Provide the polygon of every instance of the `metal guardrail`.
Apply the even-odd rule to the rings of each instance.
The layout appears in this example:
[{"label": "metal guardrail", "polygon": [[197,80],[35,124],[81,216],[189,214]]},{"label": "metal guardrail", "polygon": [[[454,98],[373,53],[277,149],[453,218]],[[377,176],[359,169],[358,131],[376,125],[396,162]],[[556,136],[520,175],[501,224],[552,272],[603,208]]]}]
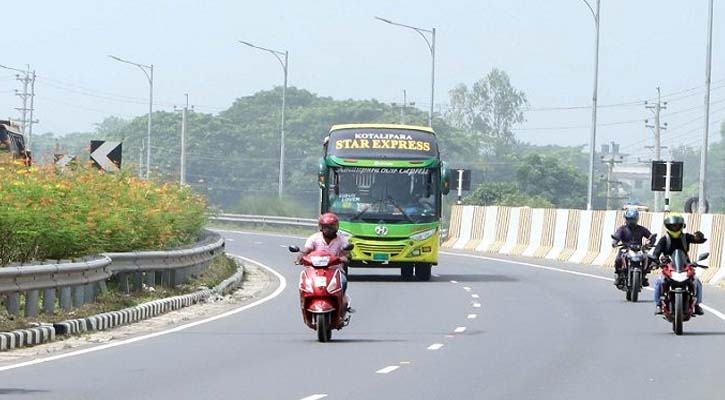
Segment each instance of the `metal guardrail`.
[{"label": "metal guardrail", "polygon": [[[266,225],[304,227],[317,227],[318,222],[316,219],[289,217],[270,216],[264,215],[232,214],[220,214],[209,219],[224,222],[248,223],[262,225]],[[441,244],[448,236],[448,229],[441,228]]]},{"label": "metal guardrail", "polygon": [[220,215],[210,217],[211,220],[226,222],[247,223],[265,225],[290,226],[309,227],[313,227],[317,226],[317,219],[273,216],[261,215],[235,214],[218,214]]},{"label": "metal guardrail", "polygon": [[205,231],[202,240],[192,247],[176,250],[121,253],[107,253],[77,262],[63,262],[55,264],[27,265],[0,268],[0,296],[4,297],[5,306],[10,314],[19,315],[22,295],[25,301],[24,314],[30,317],[37,316],[41,289],[43,312],[52,314],[57,306],[66,311],[95,300],[99,292],[106,292],[106,280],[117,275],[121,288],[126,291],[142,289],[144,284],[151,286],[159,284],[174,287],[207,268],[213,259],[224,251],[224,239],[217,233]]}]

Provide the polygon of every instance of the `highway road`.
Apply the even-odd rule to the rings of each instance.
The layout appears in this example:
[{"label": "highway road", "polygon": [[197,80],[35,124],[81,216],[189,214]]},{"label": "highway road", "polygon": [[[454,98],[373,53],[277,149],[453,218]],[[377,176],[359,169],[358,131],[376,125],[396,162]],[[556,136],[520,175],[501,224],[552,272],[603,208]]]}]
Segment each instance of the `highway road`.
[{"label": "highway road", "polygon": [[224,317],[125,344],[65,353],[62,358],[23,365],[0,365],[0,398],[28,399],[426,399],[601,399],[624,398],[667,399],[723,399],[725,368],[722,345],[725,334],[725,316],[715,312],[725,310],[725,293],[720,289],[706,289],[707,314],[685,324],[685,336],[672,335],[669,323],[653,315],[652,291],[644,291],[640,304],[625,303],[623,294],[614,288],[605,269],[565,265],[520,259],[504,261],[461,253],[445,253],[430,282],[401,281],[397,271],[352,269],[349,290],[356,312],[349,327],[333,333],[333,343],[317,343],[315,333],[301,322],[297,286],[300,267],[293,265],[286,244],[302,244],[302,239],[262,234],[226,232],[228,252],[253,259],[276,271],[277,290],[267,293],[264,299]]}]

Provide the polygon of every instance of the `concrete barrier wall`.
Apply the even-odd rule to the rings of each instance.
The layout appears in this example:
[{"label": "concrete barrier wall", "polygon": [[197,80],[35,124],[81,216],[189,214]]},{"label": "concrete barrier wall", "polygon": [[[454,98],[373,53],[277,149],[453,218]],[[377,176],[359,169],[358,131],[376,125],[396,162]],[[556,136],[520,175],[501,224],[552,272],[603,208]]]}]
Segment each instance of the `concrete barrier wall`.
[{"label": "concrete barrier wall", "polygon": [[[525,207],[471,206],[453,206],[449,228],[449,237],[441,247],[507,255],[519,255],[568,262],[606,266],[613,266],[617,251],[612,248],[610,235],[624,222],[623,210],[595,211],[556,209],[533,209]],[[699,253],[710,252],[710,257],[702,264],[709,265],[710,269],[699,269],[698,273],[703,281],[715,285],[725,281],[725,214],[685,214],[688,232],[702,231],[708,239],[707,243],[692,246],[690,256],[694,259]],[[661,237],[664,233],[663,225],[664,213],[641,213],[640,223]]]}]

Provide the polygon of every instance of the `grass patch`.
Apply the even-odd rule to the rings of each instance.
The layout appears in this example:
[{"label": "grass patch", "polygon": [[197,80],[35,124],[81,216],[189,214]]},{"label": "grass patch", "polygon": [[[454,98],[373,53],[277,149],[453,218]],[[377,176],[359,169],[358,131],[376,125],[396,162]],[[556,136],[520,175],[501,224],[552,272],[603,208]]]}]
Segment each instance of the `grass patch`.
[{"label": "grass patch", "polygon": [[53,323],[65,320],[83,318],[102,313],[132,307],[149,301],[191,293],[195,292],[201,286],[212,288],[233,275],[237,270],[237,263],[231,258],[223,254],[215,258],[209,267],[201,275],[174,289],[156,286],[154,291],[124,293],[118,288],[118,283],[112,280],[108,283],[108,292],[98,296],[96,302],[87,304],[68,312],[58,311],[53,315],[42,314],[35,318],[26,318],[22,316],[10,316],[5,309],[0,310],[0,331],[8,331],[28,328],[41,323]]}]

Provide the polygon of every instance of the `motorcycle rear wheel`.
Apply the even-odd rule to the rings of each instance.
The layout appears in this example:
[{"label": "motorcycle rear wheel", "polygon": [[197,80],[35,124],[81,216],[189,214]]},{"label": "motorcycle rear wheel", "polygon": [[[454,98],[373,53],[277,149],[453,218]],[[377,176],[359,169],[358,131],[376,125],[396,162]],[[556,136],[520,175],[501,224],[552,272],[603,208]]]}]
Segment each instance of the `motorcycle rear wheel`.
[{"label": "motorcycle rear wheel", "polygon": [[316,314],[316,329],[319,342],[327,342],[331,340],[331,313],[325,313],[323,314]]},{"label": "motorcycle rear wheel", "polygon": [[682,335],[683,331],[683,322],[684,304],[683,293],[676,293],[675,296],[674,308],[673,312],[674,316],[673,321],[673,330],[676,335]]}]

